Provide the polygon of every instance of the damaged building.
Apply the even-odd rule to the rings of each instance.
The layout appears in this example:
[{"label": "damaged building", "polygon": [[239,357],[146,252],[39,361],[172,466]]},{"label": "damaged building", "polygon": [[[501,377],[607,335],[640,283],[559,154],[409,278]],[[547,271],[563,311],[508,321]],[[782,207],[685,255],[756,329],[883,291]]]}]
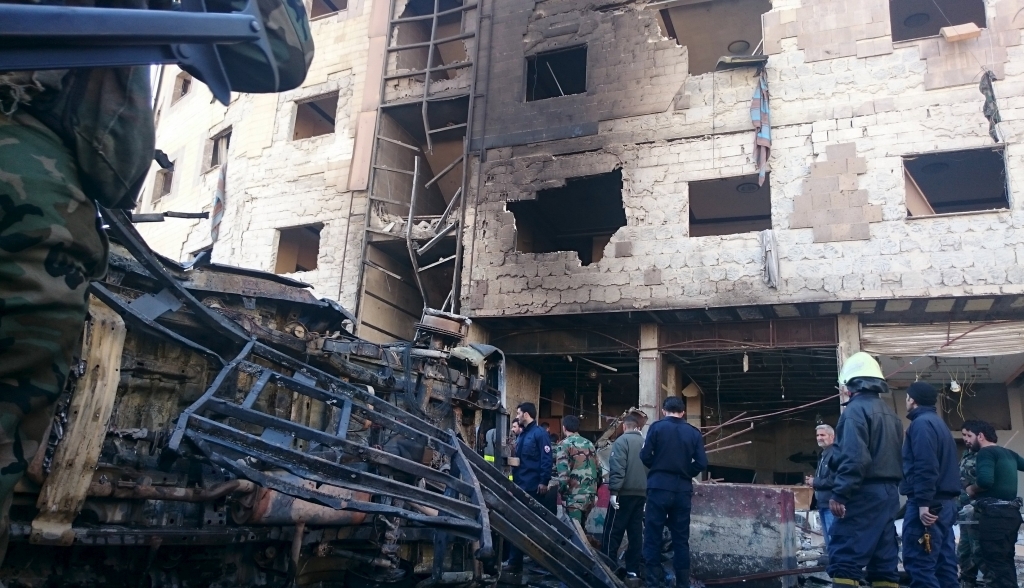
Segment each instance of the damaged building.
[{"label": "damaged building", "polygon": [[198,256],[298,278],[355,312],[357,335],[374,343],[412,338],[425,306],[471,316],[471,340],[500,347],[507,357],[504,406],[537,401],[541,420],[553,425],[565,414],[581,415],[584,433],[594,437],[631,406],[653,415],[666,394],[685,397],[691,423],[708,431],[710,478],[727,482],[784,485],[800,483],[817,457],[813,426],[838,420],[837,373],[846,357],[863,350],[878,356],[901,414],[905,387],[921,378],[942,389],[942,414],[957,438],[964,418],[989,419],[1017,452],[1024,447],[1024,252],[1024,153],[1018,133],[1024,132],[1024,3],[1019,0],[349,0],[340,3],[315,0],[310,8],[317,53],[304,87],[275,96],[240,95],[227,107],[209,103],[207,91],[170,67],[160,75],[158,144],[174,163],[173,171],[153,166],[141,212],[211,212],[211,220],[171,219],[139,228],[157,251],[183,262]]}]

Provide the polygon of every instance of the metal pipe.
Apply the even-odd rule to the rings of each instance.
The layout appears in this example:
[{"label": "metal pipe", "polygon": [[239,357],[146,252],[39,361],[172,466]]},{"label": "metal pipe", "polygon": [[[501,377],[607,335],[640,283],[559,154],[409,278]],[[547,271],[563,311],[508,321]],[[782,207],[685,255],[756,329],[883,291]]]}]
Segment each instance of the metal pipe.
[{"label": "metal pipe", "polygon": [[136,485],[129,487],[117,487],[107,479],[102,477],[90,484],[87,495],[91,497],[103,497],[127,499],[141,499],[192,502],[208,502],[236,493],[253,493],[257,488],[256,484],[247,480],[236,479],[227,481],[207,489],[201,488],[186,488],[171,486]]}]

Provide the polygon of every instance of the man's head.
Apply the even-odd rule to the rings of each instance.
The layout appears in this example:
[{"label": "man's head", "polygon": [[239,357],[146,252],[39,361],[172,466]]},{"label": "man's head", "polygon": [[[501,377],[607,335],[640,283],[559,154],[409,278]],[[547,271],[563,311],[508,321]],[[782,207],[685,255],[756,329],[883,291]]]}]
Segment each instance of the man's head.
[{"label": "man's head", "polygon": [[523,402],[517,408],[517,418],[520,422],[523,429],[536,419],[536,408],[534,404],[529,402]]},{"label": "man's head", "polygon": [[669,396],[663,401],[662,410],[668,416],[680,417],[684,416],[686,407],[685,402],[681,398],[674,396]]},{"label": "man's head", "polygon": [[545,431],[550,432],[550,424],[547,422],[543,422],[542,421],[541,426]]},{"label": "man's head", "polygon": [[978,452],[981,448],[993,445],[998,441],[998,438],[995,429],[990,423],[983,421],[969,421],[964,423],[965,432],[964,437],[965,444],[973,450]]},{"label": "man's head", "polygon": [[579,432],[580,428],[580,420],[578,416],[574,415],[567,415],[562,418],[562,424],[564,435],[568,436]]},{"label": "man's head", "polygon": [[624,417],[622,425],[624,432],[634,431],[639,429],[639,419],[631,414]]},{"label": "man's head", "polygon": [[514,435],[518,436],[522,430],[519,419],[514,419],[511,424],[511,430]]},{"label": "man's head", "polygon": [[826,448],[830,446],[834,443],[835,435],[834,429],[829,425],[825,424],[821,424],[816,427],[816,439],[817,445],[821,448]]},{"label": "man's head", "polygon": [[907,391],[906,402],[906,406],[908,411],[924,406],[935,406],[938,398],[938,392],[932,385],[922,381],[917,381],[910,385]]},{"label": "man's head", "polygon": [[888,392],[888,387],[879,365],[875,359],[865,352],[859,352],[854,354],[844,362],[839,377],[839,387],[841,394],[847,394],[853,396],[862,393],[882,394]]}]

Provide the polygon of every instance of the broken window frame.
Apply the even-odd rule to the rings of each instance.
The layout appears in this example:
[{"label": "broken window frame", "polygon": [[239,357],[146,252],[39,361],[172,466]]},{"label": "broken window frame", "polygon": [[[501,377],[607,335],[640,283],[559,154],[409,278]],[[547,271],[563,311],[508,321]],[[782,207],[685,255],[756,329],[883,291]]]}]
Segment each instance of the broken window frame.
[{"label": "broken window frame", "polygon": [[[1009,165],[1006,142],[995,144],[964,148],[956,148],[906,154],[900,156],[904,180],[904,205],[907,212],[906,220],[909,220],[1003,212],[1013,209],[1013,194],[1008,173]],[[917,180],[912,180],[931,210],[931,214],[912,214],[907,206],[909,193],[906,186],[907,181],[913,179],[906,165],[908,160],[924,157],[959,153],[969,151],[983,151],[981,150],[1000,151],[1003,167],[1003,187],[1006,203],[1005,207],[949,212],[934,212],[934,208],[921,188],[917,184]]]},{"label": "broken window frame", "polygon": [[[888,7],[891,25],[890,29],[893,45],[897,44],[939,37],[941,36],[941,32],[937,30],[934,33],[924,34],[897,39],[897,32],[904,30],[904,23],[900,23],[901,27],[896,25],[896,19],[893,14],[893,3],[900,0],[888,0]],[[971,23],[976,24],[979,28],[983,30],[987,28],[987,18],[988,14],[984,0],[952,0],[959,3],[968,2],[977,2],[981,4],[982,11],[981,18],[981,23],[972,20],[964,22],[945,22],[939,21],[939,29],[945,27]],[[933,0],[936,4],[931,4],[940,10],[940,18],[945,18],[945,13],[942,11],[942,7],[937,4],[943,0]]]},{"label": "broken window frame", "polygon": [[[315,271],[319,268],[319,258],[322,247],[322,232],[324,228],[323,222],[277,228],[278,237],[275,252],[273,273],[280,275],[285,275]],[[300,237],[303,231],[313,232],[315,228],[316,238],[316,245],[315,262],[312,267],[307,268],[299,264],[303,243]],[[280,267],[282,248],[282,244],[286,239],[290,242],[294,238],[297,250],[296,254],[295,269],[288,271],[281,271]]]},{"label": "broken window frame", "polygon": [[[340,95],[338,91],[331,91],[311,97],[302,99],[295,102],[294,114],[292,120],[292,141],[301,141],[336,134],[337,130],[337,117],[338,103],[340,99]],[[297,136],[300,117],[303,116],[303,107],[309,108],[318,116],[325,119],[331,126],[331,131],[312,135],[299,137]],[[317,105],[315,103],[332,97],[335,99],[335,107],[333,116]]]},{"label": "broken window frame", "polygon": [[232,127],[228,127],[212,137],[209,141],[209,153],[206,168],[207,172],[217,168],[227,161],[227,157],[230,149],[230,143],[232,131]]},{"label": "broken window frame", "polygon": [[[311,0],[309,7],[309,20],[312,21],[326,18],[344,11],[348,10],[348,0]],[[317,13],[316,8],[318,3],[324,5],[329,11]]]},{"label": "broken window frame", "polygon": [[194,79],[190,74],[183,72],[176,76],[172,91],[171,104],[175,104],[190,93],[194,84]]},{"label": "broken window frame", "polygon": [[[557,98],[587,94],[587,88],[589,80],[588,61],[588,47],[585,43],[534,53],[525,57],[524,70],[524,102],[535,102]],[[536,70],[540,70],[539,61],[546,57],[559,54],[577,52],[581,50],[583,54],[583,86],[581,91],[566,92],[561,83],[550,62],[545,62],[547,69],[561,94],[536,98],[537,80]],[[533,97],[531,98],[530,72],[532,63],[534,70]]]},{"label": "broken window frame", "polygon": [[169,196],[172,192],[174,184],[173,181],[173,170],[158,169],[155,175],[155,180],[151,200],[151,206],[155,206],[165,197]]}]

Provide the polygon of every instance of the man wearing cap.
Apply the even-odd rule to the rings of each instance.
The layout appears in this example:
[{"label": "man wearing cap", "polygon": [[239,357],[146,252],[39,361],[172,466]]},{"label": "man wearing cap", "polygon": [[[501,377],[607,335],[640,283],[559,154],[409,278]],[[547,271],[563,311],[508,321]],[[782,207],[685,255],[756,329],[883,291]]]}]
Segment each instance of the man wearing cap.
[{"label": "man wearing cap", "polygon": [[902,422],[890,405],[878,396],[890,392],[878,363],[867,353],[860,352],[851,356],[843,365],[839,377],[840,391],[851,396],[836,428],[836,441],[830,468],[835,474],[829,508],[837,518],[832,528],[828,549],[829,564],[827,571],[835,587],[857,587],[865,577],[874,588],[898,588],[898,546],[894,520],[900,505],[897,485],[902,478],[901,448],[903,440]]},{"label": "man wearing cap", "polygon": [[958,585],[956,549],[953,529],[958,511],[956,501],[960,493],[959,469],[955,442],[946,425],[936,412],[937,390],[927,382],[917,381],[908,388],[906,400],[907,416],[911,423],[907,430],[902,452],[904,478],[900,485],[900,493],[907,497],[906,512],[903,524],[903,559],[905,569],[910,577],[910,588],[944,588]]}]

